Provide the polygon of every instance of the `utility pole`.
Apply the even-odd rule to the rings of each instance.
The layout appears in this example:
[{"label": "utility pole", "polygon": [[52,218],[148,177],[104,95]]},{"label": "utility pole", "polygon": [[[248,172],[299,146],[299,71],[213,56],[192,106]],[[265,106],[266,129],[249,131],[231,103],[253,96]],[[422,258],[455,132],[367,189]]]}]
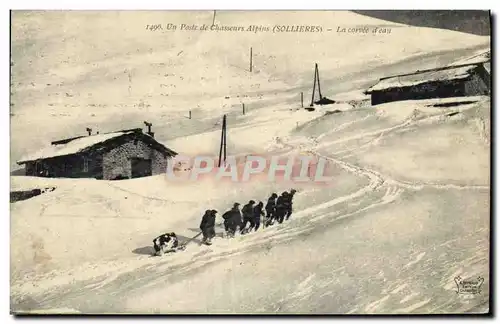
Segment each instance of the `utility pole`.
[{"label": "utility pole", "polygon": [[303,104],[303,92],[301,92],[301,107],[303,108],[304,107]]},{"label": "utility pole", "polygon": [[242,112],[244,116],[245,114],[245,105],[246,104],[242,103]]},{"label": "utility pole", "polygon": [[212,27],[214,25],[215,21],[216,14],[216,10],[214,10],[213,18]]},{"label": "utility pole", "polygon": [[313,107],[315,91],[316,81],[318,85],[319,99],[320,100],[323,98],[321,92],[320,85],[319,72],[318,65],[319,64],[315,63],[315,69],[314,80],[312,97],[310,107]]},{"label": "utility pole", "polygon": [[317,75],[317,70],[315,67],[314,79],[312,95],[310,107],[313,107],[314,101],[315,90]]},{"label": "utility pole", "polygon": [[316,73],[318,85],[318,89],[320,98],[319,99],[321,100],[323,98],[321,92],[320,85],[319,70],[317,62],[315,66],[316,68]]},{"label": "utility pole", "polygon": [[132,90],[131,81],[131,74],[129,70],[128,73],[128,78],[129,82],[128,91],[130,97],[131,94],[131,88]]},{"label": "utility pole", "polygon": [[221,138],[218,167],[220,168],[221,166],[223,160],[225,165],[226,157],[226,115],[223,115],[222,127]]},{"label": "utility pole", "polygon": [[250,72],[252,72],[252,68],[253,52],[252,47],[250,47]]},{"label": "utility pole", "polygon": [[226,128],[226,115],[224,115],[223,119],[224,135],[224,150],[223,155],[224,153],[223,157],[224,155],[223,162],[224,160],[224,165],[225,167],[226,159],[226,137],[227,133]]}]

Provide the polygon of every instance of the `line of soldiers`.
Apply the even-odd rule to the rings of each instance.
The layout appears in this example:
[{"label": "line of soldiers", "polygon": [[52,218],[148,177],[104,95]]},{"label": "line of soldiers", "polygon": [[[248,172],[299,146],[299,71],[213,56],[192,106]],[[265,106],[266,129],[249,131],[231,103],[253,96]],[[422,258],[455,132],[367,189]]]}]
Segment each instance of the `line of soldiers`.
[{"label": "line of soldiers", "polygon": [[[272,226],[277,222],[281,224],[284,220],[288,220],[292,214],[293,210],[293,197],[297,191],[293,188],[289,193],[285,191],[279,197],[275,192],[269,197],[265,206],[262,202],[257,203],[251,199],[240,211],[238,202],[234,203],[232,208],[223,214],[225,232],[227,237],[233,237],[239,231],[240,234],[245,234],[259,229],[261,224],[261,217],[265,217],[263,227]],[[215,222],[217,210],[206,210],[199,227],[203,235],[203,244],[210,244],[211,239],[215,236]],[[250,226],[247,228],[248,223]]]}]

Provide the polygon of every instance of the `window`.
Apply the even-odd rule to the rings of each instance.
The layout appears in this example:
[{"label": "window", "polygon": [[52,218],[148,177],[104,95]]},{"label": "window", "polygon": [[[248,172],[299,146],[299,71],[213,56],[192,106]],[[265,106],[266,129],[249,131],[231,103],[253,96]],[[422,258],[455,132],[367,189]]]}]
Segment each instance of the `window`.
[{"label": "window", "polygon": [[85,156],[83,159],[83,170],[84,172],[88,172],[88,160]]}]

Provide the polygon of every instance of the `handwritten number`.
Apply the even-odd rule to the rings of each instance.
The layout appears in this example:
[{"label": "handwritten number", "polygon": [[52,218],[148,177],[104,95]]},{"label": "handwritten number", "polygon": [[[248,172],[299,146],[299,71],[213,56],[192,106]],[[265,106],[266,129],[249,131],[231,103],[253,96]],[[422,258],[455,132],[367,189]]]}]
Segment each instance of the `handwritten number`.
[{"label": "handwritten number", "polygon": [[147,24],[149,25],[146,25],[146,30],[154,31],[161,30],[163,29],[161,24],[157,24],[151,25]]}]

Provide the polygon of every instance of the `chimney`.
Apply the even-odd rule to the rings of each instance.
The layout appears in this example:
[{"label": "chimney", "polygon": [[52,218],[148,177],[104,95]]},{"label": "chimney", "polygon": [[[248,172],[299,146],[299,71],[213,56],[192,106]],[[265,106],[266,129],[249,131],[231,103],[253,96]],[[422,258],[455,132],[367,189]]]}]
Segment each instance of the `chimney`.
[{"label": "chimney", "polygon": [[86,132],[87,130],[89,137],[91,135],[92,131],[92,129],[90,128],[86,128]]},{"label": "chimney", "polygon": [[147,134],[154,138],[154,132],[151,131],[152,123],[145,121],[144,122],[144,123],[148,128]]}]

